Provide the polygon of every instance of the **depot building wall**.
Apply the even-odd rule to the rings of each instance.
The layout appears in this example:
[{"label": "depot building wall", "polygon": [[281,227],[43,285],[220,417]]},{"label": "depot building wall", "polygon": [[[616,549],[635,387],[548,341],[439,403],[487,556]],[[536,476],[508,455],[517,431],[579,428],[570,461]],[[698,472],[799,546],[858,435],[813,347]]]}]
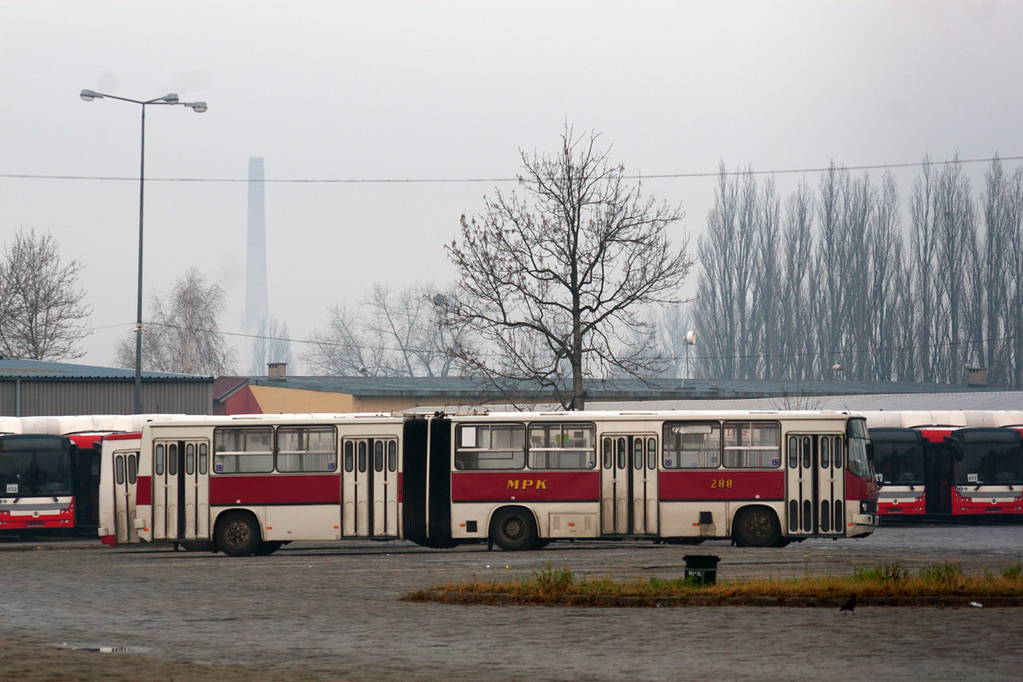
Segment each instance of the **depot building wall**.
[{"label": "depot building wall", "polygon": [[418,407],[452,407],[480,404],[474,397],[442,396],[355,396],[351,394],[278,387],[248,385],[228,398],[215,410],[217,414],[345,413],[398,412]]}]

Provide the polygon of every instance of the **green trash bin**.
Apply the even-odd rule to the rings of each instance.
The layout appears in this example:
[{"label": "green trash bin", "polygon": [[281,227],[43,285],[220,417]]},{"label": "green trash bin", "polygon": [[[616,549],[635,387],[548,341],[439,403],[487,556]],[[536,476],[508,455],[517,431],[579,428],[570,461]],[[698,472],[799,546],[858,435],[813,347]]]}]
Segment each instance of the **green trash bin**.
[{"label": "green trash bin", "polygon": [[691,576],[701,585],[711,585],[716,583],[717,566],[720,560],[719,556],[707,555],[685,555],[683,558],[685,562],[684,576],[687,581]]}]

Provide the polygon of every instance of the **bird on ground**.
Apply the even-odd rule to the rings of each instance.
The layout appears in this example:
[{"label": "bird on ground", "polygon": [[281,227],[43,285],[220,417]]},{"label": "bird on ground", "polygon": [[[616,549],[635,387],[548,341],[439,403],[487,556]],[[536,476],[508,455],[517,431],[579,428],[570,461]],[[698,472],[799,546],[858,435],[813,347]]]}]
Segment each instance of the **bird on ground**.
[{"label": "bird on ground", "polygon": [[854,610],[857,604],[857,599],[856,595],[853,595],[841,606],[840,611],[849,611],[850,613],[854,613]]}]

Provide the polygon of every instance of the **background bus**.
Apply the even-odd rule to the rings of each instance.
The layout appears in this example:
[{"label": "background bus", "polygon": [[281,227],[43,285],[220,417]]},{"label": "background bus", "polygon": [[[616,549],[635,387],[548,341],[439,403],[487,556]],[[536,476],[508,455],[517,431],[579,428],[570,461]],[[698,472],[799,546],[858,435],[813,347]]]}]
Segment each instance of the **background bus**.
[{"label": "background bus", "polygon": [[77,486],[76,465],[77,446],[67,437],[41,434],[0,435],[0,531],[27,535],[48,531],[70,532],[76,525],[75,491]]},{"label": "background bus", "polygon": [[578,413],[439,415],[271,415],[147,424],[137,436],[123,435],[103,439],[100,534],[108,542],[209,542],[231,555],[269,553],[290,540],[331,540],[349,537],[404,538],[432,548],[489,540],[508,550],[538,548],[555,539],[640,538],[663,542],[691,542],[730,537],[745,546],[772,546],[812,537],[857,537],[871,533],[876,524],[876,488],[864,419],[849,414],[804,412]]},{"label": "background bus", "polygon": [[1023,513],[1023,449],[1020,445],[1020,425],[1023,413],[1011,411],[963,412],[869,412],[865,413],[875,451],[874,465],[881,488],[879,496],[879,513],[886,518],[966,519],[995,514],[1013,516]]}]

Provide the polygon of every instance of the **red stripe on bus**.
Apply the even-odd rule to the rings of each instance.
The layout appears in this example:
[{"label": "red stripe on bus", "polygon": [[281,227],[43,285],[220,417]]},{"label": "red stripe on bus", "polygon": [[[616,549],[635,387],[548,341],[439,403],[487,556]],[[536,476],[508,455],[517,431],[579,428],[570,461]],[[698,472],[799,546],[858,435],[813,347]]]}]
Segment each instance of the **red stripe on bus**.
[{"label": "red stripe on bus", "polygon": [[243,504],[252,505],[275,504],[340,504],[340,475],[256,476],[211,476],[209,497],[211,505],[226,505]]},{"label": "red stripe on bus", "polygon": [[543,471],[515,473],[511,472],[453,472],[451,486],[453,502],[497,501],[509,500],[522,501],[599,501],[599,473],[592,471],[557,472]]},{"label": "red stripe on bus", "polygon": [[137,440],[141,439],[141,432],[136,432],[134,433],[126,433],[112,434],[104,436],[102,440],[107,440],[111,441],[118,440]]},{"label": "red stripe on bus", "polygon": [[151,476],[140,476],[137,477],[136,494],[136,505],[152,505],[152,493]]},{"label": "red stripe on bus", "polygon": [[752,499],[771,500],[784,500],[784,492],[785,476],[783,471],[758,471],[719,470],[715,471],[659,471],[658,486],[659,499],[663,501]]}]

